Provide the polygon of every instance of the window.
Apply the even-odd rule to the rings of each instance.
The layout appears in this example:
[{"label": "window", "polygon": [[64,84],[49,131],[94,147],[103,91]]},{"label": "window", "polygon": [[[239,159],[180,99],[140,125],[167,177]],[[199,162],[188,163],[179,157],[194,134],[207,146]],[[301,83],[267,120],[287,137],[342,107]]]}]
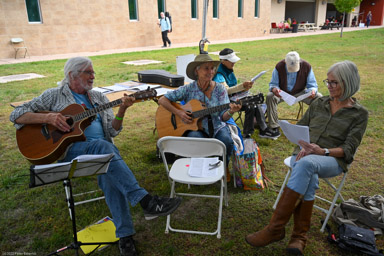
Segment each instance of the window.
[{"label": "window", "polygon": [[25,0],[28,17],[28,21],[31,23],[42,23],[41,13],[39,0]]},{"label": "window", "polygon": [[138,20],[137,11],[137,0],[128,0],[129,16],[130,20]]},{"label": "window", "polygon": [[243,16],[243,0],[238,0],[238,18],[242,18]]},{"label": "window", "polygon": [[255,0],[255,10],[254,17],[259,17],[259,0]]},{"label": "window", "polygon": [[159,20],[161,18],[160,14],[161,12],[165,12],[165,0],[159,0],[157,1],[158,3],[158,16]]},{"label": "window", "polygon": [[218,0],[213,0],[213,18],[218,18]]},{"label": "window", "polygon": [[193,19],[197,19],[197,0],[191,0],[191,18]]}]

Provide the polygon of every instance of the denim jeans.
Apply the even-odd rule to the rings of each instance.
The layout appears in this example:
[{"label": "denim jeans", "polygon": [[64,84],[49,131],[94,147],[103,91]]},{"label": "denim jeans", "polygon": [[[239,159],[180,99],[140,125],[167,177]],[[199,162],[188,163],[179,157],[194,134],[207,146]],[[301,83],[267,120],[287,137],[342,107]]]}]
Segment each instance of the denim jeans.
[{"label": "denim jeans", "polygon": [[308,155],[296,162],[296,155],[292,155],[291,162],[292,172],[288,182],[287,187],[304,196],[304,201],[311,201],[315,199],[315,193],[319,183],[319,178],[327,178],[334,177],[340,175],[343,171],[334,157],[317,155]]},{"label": "denim jeans", "polygon": [[[221,141],[225,144],[227,153],[226,160],[227,166],[228,166],[230,158],[231,155],[234,147],[234,143],[232,139],[230,131],[227,125],[217,132],[214,138],[215,138]],[[189,131],[186,136],[189,137],[195,137],[202,138],[206,138],[205,134],[203,132],[199,131]]]},{"label": "denim jeans", "polygon": [[98,175],[98,184],[104,193],[106,202],[111,212],[116,229],[116,237],[123,237],[135,234],[135,232],[130,212],[130,205],[135,206],[148,192],[144,189],[140,187],[133,173],[122,159],[118,149],[111,143],[103,139],[74,143],[68,151],[66,157],[61,161],[68,162],[80,155],[87,154],[103,154],[114,153],[114,156],[110,163],[107,173],[105,174]]}]

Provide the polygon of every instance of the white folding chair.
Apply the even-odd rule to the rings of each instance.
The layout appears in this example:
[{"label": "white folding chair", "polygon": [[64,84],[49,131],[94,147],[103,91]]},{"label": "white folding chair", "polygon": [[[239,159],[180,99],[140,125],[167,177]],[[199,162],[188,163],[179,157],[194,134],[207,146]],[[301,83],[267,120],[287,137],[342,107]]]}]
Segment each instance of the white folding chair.
[{"label": "white folding chair", "polygon": [[[223,200],[228,207],[226,176],[226,148],[223,142],[216,139],[206,138],[178,137],[168,136],[159,139],[157,143],[171,186],[171,192],[170,197],[181,196],[185,196],[209,198],[214,198],[219,199],[219,210],[217,224],[217,229],[213,232],[206,232],[194,230],[187,230],[172,228],[171,225],[171,215],[167,215],[167,219],[165,233],[169,233],[169,231],[194,234],[213,235],[217,235],[217,238],[221,238],[221,224]],[[191,158],[197,158],[208,157],[210,156],[218,156],[222,157],[222,164],[218,166],[217,176],[200,178],[201,177],[191,177],[188,173],[189,167],[188,167],[191,162]],[[175,184],[179,183],[191,185],[209,185],[217,182],[220,182],[220,195],[199,194],[187,193],[177,193],[175,190]],[[171,153],[182,157],[174,162],[170,169],[165,156],[165,153]]]},{"label": "white folding chair", "polygon": [[[340,198],[343,202],[345,201],[341,194],[341,191],[343,187],[348,172],[344,172],[341,180],[338,186],[337,187],[330,182],[328,178],[322,178],[333,190],[335,193],[334,197],[333,197],[332,201],[326,199],[319,196],[315,195],[315,198],[327,203],[331,206],[327,209],[321,207],[317,205],[314,205],[315,208],[322,211],[326,214],[326,217],[324,222],[320,230],[320,231],[324,233],[325,227],[332,213],[335,206],[339,206],[335,202]],[[284,164],[288,167],[288,170],[281,188],[276,200],[273,206],[273,209],[276,209],[276,207],[283,192],[284,187],[285,187],[291,173],[291,167],[290,165],[291,157],[292,156],[288,157],[284,160]]]},{"label": "white folding chair", "polygon": [[11,41],[11,43],[15,51],[15,59],[17,58],[17,54],[19,50],[25,50],[24,57],[25,58],[27,54],[30,58],[28,51],[28,49],[23,39],[21,38],[12,38]]}]

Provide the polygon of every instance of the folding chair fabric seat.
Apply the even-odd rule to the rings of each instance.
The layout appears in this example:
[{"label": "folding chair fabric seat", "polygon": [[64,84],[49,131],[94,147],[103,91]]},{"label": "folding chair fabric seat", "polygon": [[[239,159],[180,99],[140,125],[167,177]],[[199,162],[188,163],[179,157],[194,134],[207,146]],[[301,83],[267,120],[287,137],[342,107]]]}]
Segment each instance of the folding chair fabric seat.
[{"label": "folding chair fabric seat", "polygon": [[[228,205],[227,193],[226,170],[226,148],[224,143],[216,139],[208,138],[176,137],[170,136],[160,138],[157,143],[171,186],[171,190],[170,197],[184,196],[210,198],[219,199],[219,210],[216,230],[212,232],[207,232],[195,230],[188,230],[172,228],[171,225],[171,215],[167,215],[167,219],[165,233],[169,233],[169,231],[194,234],[213,235],[217,235],[217,238],[221,238],[221,226],[223,202]],[[192,177],[188,174],[189,166],[191,162],[191,158],[198,158],[209,157],[212,156],[218,156],[222,157],[222,164],[218,167],[217,176],[200,178],[201,177]],[[185,193],[177,193],[175,187],[177,183],[192,185],[208,185],[220,182],[220,195]],[[176,160],[169,169],[165,153],[171,153],[183,157]]]},{"label": "folding chair fabric seat", "polygon": [[[334,209],[334,208],[339,205],[335,202],[340,198],[343,203],[345,201],[341,194],[341,191],[345,182],[346,177],[348,172],[344,172],[341,180],[337,187],[330,182],[328,178],[320,178],[325,181],[328,186],[330,186],[335,193],[332,199],[329,200],[321,197],[315,194],[315,198],[327,203],[330,205],[329,208],[323,208],[317,205],[314,205],[315,208],[322,211],[326,214],[326,217],[320,231],[324,233],[325,227]],[[291,157],[292,156],[288,157],[284,160],[284,164],[288,167],[287,173],[275,202],[272,209],[276,209],[276,207],[282,194],[291,173],[291,167],[290,165]]]}]

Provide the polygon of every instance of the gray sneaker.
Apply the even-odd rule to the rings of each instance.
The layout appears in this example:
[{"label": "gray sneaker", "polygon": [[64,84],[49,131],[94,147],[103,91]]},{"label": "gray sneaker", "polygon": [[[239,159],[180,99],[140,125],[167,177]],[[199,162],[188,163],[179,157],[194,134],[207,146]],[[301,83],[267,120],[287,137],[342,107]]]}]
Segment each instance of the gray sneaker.
[{"label": "gray sneaker", "polygon": [[142,211],[144,211],[144,215],[146,220],[150,220],[156,218],[160,216],[166,216],[172,213],[177,209],[180,204],[182,200],[182,198],[178,197],[174,198],[164,197],[153,196],[151,200],[149,201],[148,206]]},{"label": "gray sneaker", "polygon": [[279,131],[279,128],[268,128],[264,130],[259,132],[259,137],[263,138],[267,138],[275,140],[281,135]]}]

